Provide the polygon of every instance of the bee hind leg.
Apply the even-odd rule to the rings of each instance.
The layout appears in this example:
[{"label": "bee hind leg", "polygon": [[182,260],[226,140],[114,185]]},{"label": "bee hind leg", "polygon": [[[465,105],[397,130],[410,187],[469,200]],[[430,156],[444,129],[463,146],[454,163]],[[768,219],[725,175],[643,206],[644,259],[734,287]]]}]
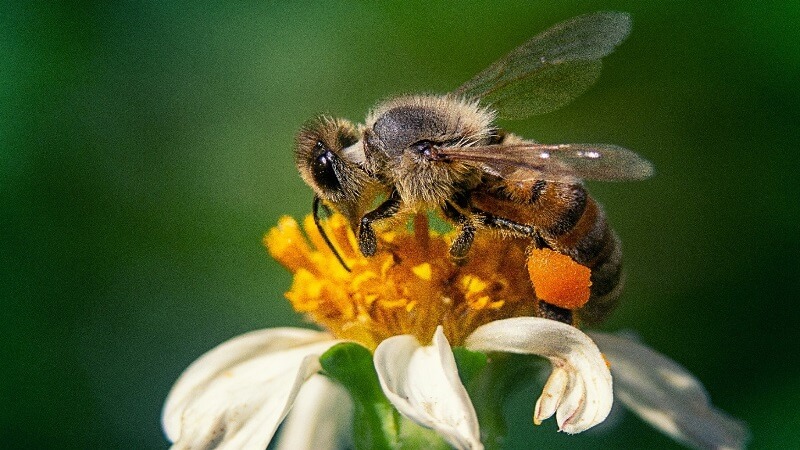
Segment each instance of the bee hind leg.
[{"label": "bee hind leg", "polygon": [[[537,230],[532,226],[515,222],[511,220],[480,211],[480,216],[482,220],[482,224],[489,227],[509,232],[513,235],[530,238],[532,239],[531,245],[536,248],[551,248]],[[539,300],[535,316],[558,321],[570,325],[575,325],[573,311]]]},{"label": "bee hind leg", "polygon": [[480,219],[481,225],[498,230],[507,232],[516,237],[532,239],[532,246],[538,249],[547,248],[552,248],[537,229],[530,225],[517,222],[502,217],[496,216],[481,210],[472,209]]},{"label": "bee hind leg", "polygon": [[535,238],[539,235],[532,226],[520,223],[501,217],[493,215],[484,211],[474,210],[479,216],[483,225],[495,229],[509,232],[513,235],[519,237]]},{"label": "bee hind leg", "polygon": [[573,311],[568,309],[562,308],[540,300],[537,307],[537,317],[540,317],[558,321],[570,325],[575,325],[573,315]]},{"label": "bee hind leg", "polygon": [[[536,240],[539,236],[535,229],[529,225],[519,223],[502,217],[496,216],[476,208],[469,208],[470,214],[462,213],[454,204],[448,201],[441,208],[446,217],[459,225],[459,232],[450,247],[450,256],[457,261],[465,259],[468,252],[472,245],[478,226],[484,226],[508,232],[514,236],[532,238]],[[455,201],[461,206],[463,199],[456,198]]]}]

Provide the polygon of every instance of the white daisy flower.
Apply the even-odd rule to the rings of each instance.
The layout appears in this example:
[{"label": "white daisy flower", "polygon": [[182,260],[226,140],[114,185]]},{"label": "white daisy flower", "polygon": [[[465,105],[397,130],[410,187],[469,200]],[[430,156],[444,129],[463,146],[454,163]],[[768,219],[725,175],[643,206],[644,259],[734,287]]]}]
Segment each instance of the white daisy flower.
[{"label": "white daisy flower", "polygon": [[370,258],[361,258],[354,238],[340,216],[334,216],[326,226],[336,242],[350,244],[339,250],[353,272],[342,269],[308,217],[304,230],[316,249],[311,249],[295,221],[284,217],[264,240],[272,254],[296,275],[292,287],[286,295],[296,309],[329,331],[282,328],[255,331],[233,339],[204,354],[183,373],[170,393],[163,411],[163,427],[174,448],[263,449],[275,438],[279,425],[284,424],[276,445],[282,449],[330,449],[353,446],[353,396],[324,375],[319,357],[341,342],[355,342],[372,351],[374,368],[383,396],[405,419],[434,431],[451,446],[460,449],[483,449],[477,414],[459,374],[452,348],[458,346],[488,354],[499,352],[538,355],[548,359],[553,369],[533,410],[536,425],[554,415],[561,431],[577,434],[604,421],[613,403],[612,373],[616,379],[617,398],[655,426],[679,440],[706,448],[742,448],[747,435],[742,426],[711,407],[701,386],[681,367],[637,343],[610,335],[595,333],[594,340],[574,326],[534,316],[537,301],[525,272],[525,243],[477,237],[472,251],[487,256],[457,266],[449,261],[447,240],[429,231],[425,222],[417,219],[414,232],[392,232],[381,235],[389,248]]}]

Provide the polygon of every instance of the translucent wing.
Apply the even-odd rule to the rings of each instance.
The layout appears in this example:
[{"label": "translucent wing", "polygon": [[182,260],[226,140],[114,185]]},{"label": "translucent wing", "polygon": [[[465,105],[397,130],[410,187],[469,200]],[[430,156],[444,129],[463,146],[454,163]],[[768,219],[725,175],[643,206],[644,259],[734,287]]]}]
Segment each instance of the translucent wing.
[{"label": "translucent wing", "polygon": [[456,90],[455,94],[480,99],[498,111],[498,116],[509,119],[518,119],[549,112],[564,106],[589,88],[599,76],[602,57],[611,53],[618,44],[625,39],[630,30],[630,18],[628,14],[619,12],[598,12],[577,17],[558,24],[521,45],[464,84]]},{"label": "translucent wing", "polygon": [[652,175],[653,169],[651,163],[632,151],[618,146],[606,144],[563,144],[551,145],[531,143],[466,147],[446,147],[437,149],[435,158],[456,161],[479,166],[488,173],[512,181],[543,180],[561,182],[574,182],[580,179],[607,181],[624,181],[645,179]]}]

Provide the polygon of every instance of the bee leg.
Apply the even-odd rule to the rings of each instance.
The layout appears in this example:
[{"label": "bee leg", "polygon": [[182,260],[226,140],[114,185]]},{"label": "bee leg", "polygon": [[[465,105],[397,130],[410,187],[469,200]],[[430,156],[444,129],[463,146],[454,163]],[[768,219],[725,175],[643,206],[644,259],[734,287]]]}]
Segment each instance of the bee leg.
[{"label": "bee leg", "polygon": [[537,316],[540,317],[558,321],[570,325],[574,325],[573,316],[573,311],[571,310],[559,307],[540,300],[538,303],[537,312]]},{"label": "bee leg", "polygon": [[459,233],[455,240],[452,243],[449,252],[451,257],[458,262],[463,260],[466,258],[467,254],[473,243],[476,230],[475,225],[468,219],[461,225]]},{"label": "bee leg", "polygon": [[496,216],[481,210],[473,209],[473,211],[481,217],[482,224],[492,228],[510,232],[512,234],[519,237],[535,238],[538,234],[532,226],[516,222],[502,217]]},{"label": "bee leg", "polygon": [[534,247],[538,249],[545,248],[552,248],[542,236],[536,228],[530,225],[520,223],[482,211],[473,208],[473,210],[481,219],[481,224],[488,227],[508,232],[517,237],[532,239]]},{"label": "bee leg", "polygon": [[394,190],[388,198],[375,209],[365,214],[360,221],[358,233],[358,242],[361,253],[366,256],[373,256],[377,250],[377,238],[371,223],[375,221],[391,217],[399,211],[401,203],[401,199],[398,193]]},{"label": "bee leg", "polygon": [[444,206],[442,206],[442,210],[446,217],[458,223],[459,227],[459,233],[451,244],[449,252],[451,257],[457,262],[461,262],[466,258],[467,254],[473,243],[476,230],[474,220],[458,211],[450,202],[445,202]]},{"label": "bee leg", "polygon": [[[486,226],[510,232],[511,234],[532,239],[532,245],[537,248],[551,248],[537,230],[532,226],[518,223],[502,217],[495,216],[480,210],[479,215]],[[537,316],[561,322],[570,325],[574,325],[573,311],[571,310],[559,307],[540,300],[537,309]]]}]

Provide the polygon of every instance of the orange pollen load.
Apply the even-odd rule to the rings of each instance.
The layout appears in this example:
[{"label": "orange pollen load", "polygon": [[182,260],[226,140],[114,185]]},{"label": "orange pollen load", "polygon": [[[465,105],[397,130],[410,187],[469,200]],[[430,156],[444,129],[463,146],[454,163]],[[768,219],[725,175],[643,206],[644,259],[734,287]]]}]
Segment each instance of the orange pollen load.
[{"label": "orange pollen load", "polygon": [[537,297],[546,302],[567,309],[574,310],[580,308],[589,300],[591,283],[590,279],[591,273],[590,269],[577,263],[568,256],[549,249],[533,249],[528,259],[527,265],[530,278],[534,286]]}]

